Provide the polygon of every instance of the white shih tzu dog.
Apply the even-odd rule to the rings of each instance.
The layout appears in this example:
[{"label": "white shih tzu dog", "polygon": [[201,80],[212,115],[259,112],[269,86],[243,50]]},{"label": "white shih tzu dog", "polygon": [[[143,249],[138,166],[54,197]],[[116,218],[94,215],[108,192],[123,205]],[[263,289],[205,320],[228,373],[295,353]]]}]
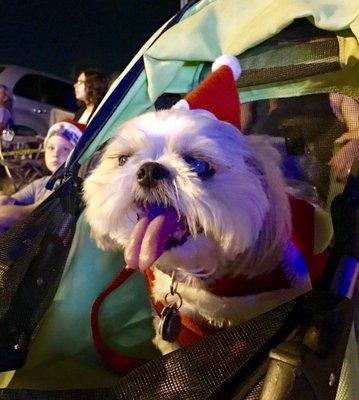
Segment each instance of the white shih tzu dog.
[{"label": "white shih tzu dog", "polygon": [[[279,155],[265,137],[245,136],[232,124],[218,119],[212,112],[175,107],[169,110],[146,113],[123,124],[107,146],[101,161],[84,183],[85,214],[97,244],[104,249],[123,248],[128,268],[140,268],[150,276],[150,294],[154,304],[161,304],[172,309],[167,316],[154,311],[154,321],[157,333],[154,342],[164,354],[181,346],[177,315],[211,329],[234,325],[253,317],[310,290],[310,280],[299,253],[291,241],[291,212],[285,184],[279,165]],[[168,330],[167,337],[162,330]]]}]

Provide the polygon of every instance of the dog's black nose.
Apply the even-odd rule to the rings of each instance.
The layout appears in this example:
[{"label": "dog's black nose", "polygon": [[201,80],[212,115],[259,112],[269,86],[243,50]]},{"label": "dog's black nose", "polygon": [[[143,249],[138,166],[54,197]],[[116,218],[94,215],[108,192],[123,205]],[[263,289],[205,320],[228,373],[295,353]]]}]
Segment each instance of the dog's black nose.
[{"label": "dog's black nose", "polygon": [[156,162],[145,162],[139,169],[137,173],[137,180],[140,185],[148,188],[156,186],[158,182],[169,177],[169,171],[162,165]]}]

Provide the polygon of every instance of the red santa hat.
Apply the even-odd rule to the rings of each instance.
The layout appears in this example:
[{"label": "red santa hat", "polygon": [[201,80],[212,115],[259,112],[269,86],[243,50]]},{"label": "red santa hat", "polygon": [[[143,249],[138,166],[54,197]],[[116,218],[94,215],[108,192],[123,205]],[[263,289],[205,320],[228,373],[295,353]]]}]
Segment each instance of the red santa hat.
[{"label": "red santa hat", "polygon": [[236,81],[241,74],[241,68],[236,56],[222,55],[213,62],[212,67],[212,72],[192,91],[183,99],[176,104],[174,108],[201,109],[209,111],[219,119],[230,123],[240,129],[240,108],[239,97],[236,86]]},{"label": "red santa hat", "polygon": [[66,119],[62,121],[57,123],[56,123],[50,127],[45,138],[44,143],[45,147],[48,139],[53,136],[60,136],[69,142],[72,146],[76,146],[80,138],[86,127],[86,125],[82,124],[70,119]]}]

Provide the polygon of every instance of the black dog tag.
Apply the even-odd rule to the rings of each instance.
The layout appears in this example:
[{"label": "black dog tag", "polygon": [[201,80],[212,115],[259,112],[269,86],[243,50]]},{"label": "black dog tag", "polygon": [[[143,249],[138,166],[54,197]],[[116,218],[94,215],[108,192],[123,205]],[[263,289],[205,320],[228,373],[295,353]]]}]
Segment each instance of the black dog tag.
[{"label": "black dog tag", "polygon": [[181,324],[181,318],[178,310],[175,305],[166,306],[161,313],[161,317],[159,325],[159,333],[163,340],[173,343],[177,338],[180,332]]}]

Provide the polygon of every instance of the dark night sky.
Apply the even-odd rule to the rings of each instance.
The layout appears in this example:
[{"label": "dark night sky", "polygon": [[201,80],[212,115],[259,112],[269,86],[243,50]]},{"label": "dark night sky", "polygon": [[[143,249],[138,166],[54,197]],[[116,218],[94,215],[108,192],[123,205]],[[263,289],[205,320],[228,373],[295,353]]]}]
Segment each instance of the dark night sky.
[{"label": "dark night sky", "polygon": [[99,67],[107,74],[120,70],[127,64],[145,42],[158,28],[178,11],[180,7],[180,0],[77,0],[0,0],[0,13],[2,20],[0,27],[0,64],[16,64],[56,74],[71,79],[76,70],[84,66],[93,65]]}]

